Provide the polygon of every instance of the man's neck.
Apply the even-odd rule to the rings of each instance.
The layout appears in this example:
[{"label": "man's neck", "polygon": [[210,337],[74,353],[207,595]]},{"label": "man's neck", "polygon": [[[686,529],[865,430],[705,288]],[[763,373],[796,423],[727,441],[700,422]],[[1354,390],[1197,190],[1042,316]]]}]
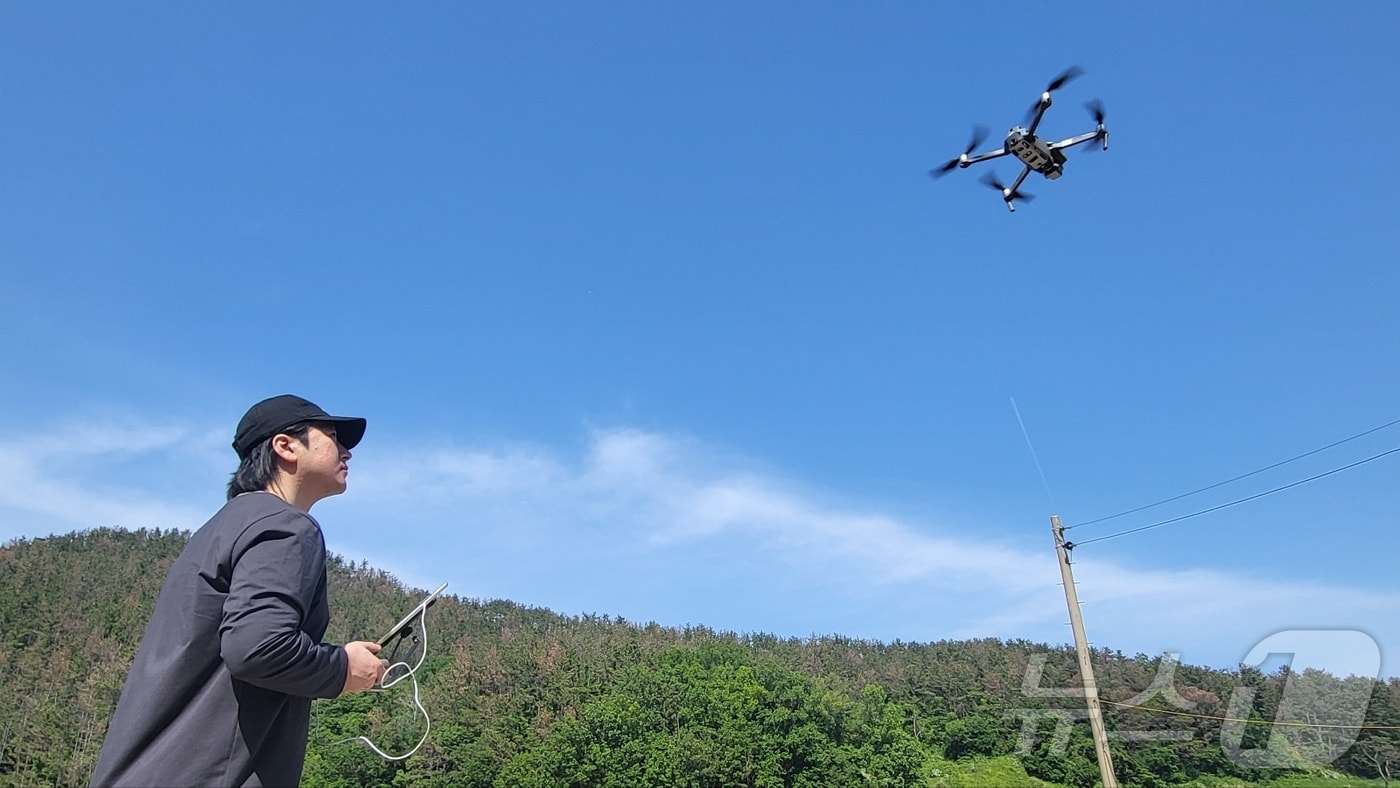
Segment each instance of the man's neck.
[{"label": "man's neck", "polygon": [[307,497],[296,478],[283,474],[269,483],[265,491],[279,498],[290,505],[304,512],[309,513],[310,507],[319,499],[303,500]]}]

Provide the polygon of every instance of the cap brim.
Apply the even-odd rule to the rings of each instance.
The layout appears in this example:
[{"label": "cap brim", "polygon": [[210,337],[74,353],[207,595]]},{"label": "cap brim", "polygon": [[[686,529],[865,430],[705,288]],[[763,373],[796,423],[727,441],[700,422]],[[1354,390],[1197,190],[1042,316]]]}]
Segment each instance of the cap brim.
[{"label": "cap brim", "polygon": [[336,424],[337,442],[346,449],[353,449],[363,438],[367,425],[366,419],[354,417],[330,417],[324,420]]}]

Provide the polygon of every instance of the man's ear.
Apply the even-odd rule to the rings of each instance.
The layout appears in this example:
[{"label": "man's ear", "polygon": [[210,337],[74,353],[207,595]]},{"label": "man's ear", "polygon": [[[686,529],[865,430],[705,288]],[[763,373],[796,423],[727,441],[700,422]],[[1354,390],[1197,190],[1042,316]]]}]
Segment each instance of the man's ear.
[{"label": "man's ear", "polygon": [[277,457],[281,460],[290,463],[295,464],[298,458],[298,448],[300,448],[300,442],[288,435],[279,433],[272,438],[272,448]]}]

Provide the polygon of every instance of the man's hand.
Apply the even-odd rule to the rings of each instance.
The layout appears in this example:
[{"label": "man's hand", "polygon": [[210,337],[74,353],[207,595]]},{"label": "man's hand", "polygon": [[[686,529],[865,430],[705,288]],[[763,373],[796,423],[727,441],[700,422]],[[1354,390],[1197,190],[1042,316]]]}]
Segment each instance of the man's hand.
[{"label": "man's hand", "polygon": [[380,681],[388,664],[376,656],[382,647],[375,642],[354,641],[346,644],[343,648],[347,655],[347,675],[341,695],[359,693],[372,688]]}]

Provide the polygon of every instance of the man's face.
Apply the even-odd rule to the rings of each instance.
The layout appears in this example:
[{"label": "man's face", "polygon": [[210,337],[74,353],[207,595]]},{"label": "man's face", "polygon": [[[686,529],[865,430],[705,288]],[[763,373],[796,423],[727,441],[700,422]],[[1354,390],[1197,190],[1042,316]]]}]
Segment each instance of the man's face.
[{"label": "man's face", "polygon": [[347,486],[348,464],[352,452],[340,445],[337,439],[335,425],[330,422],[311,425],[307,432],[305,453],[299,458],[297,472],[302,478],[301,485],[303,490],[313,495],[316,500],[344,492]]}]

